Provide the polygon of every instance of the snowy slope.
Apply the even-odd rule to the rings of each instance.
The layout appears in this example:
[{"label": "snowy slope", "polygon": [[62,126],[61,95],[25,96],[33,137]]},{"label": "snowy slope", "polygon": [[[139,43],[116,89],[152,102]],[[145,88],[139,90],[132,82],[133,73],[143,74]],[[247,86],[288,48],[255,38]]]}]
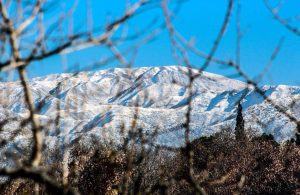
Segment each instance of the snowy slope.
[{"label": "snowy slope", "polygon": [[[174,66],[166,67],[148,67],[132,69],[111,69],[94,72],[82,72],[76,75],[68,74],[59,74],[33,79],[30,83],[36,106],[44,102],[38,114],[40,121],[46,128],[46,137],[45,142],[48,150],[56,149],[64,144],[72,145],[77,140],[81,140],[87,145],[92,144],[91,139],[95,139],[101,143],[117,145],[122,143],[129,130],[141,128],[145,135],[158,131],[158,135],[155,140],[156,144],[172,146],[184,146],[184,132],[185,114],[187,110],[188,86],[189,82],[188,69],[184,67]],[[191,136],[193,140],[200,136],[213,134],[225,128],[234,128],[236,115],[237,101],[244,95],[242,103],[246,129],[251,129],[258,133],[272,133],[278,142],[292,138],[295,133],[295,124],[287,119],[283,114],[279,113],[258,94],[252,89],[246,89],[245,83],[206,72],[196,79],[192,88]],[[1,138],[8,139],[12,136],[13,141],[8,142],[1,147],[0,156],[9,150],[17,154],[22,152],[21,148],[27,147],[31,142],[31,132],[28,124],[21,130],[17,130],[20,121],[28,116],[28,111],[24,103],[22,88],[19,82],[11,82],[9,83],[0,83],[0,119],[2,120],[12,117],[17,117],[2,128],[0,134]],[[300,100],[300,87],[282,86],[266,86],[262,88],[275,103],[286,108],[295,117],[300,118]],[[137,116],[135,125],[131,120]],[[58,114],[61,116],[59,120],[55,120]],[[193,74],[197,74],[197,70],[192,70]]]}]

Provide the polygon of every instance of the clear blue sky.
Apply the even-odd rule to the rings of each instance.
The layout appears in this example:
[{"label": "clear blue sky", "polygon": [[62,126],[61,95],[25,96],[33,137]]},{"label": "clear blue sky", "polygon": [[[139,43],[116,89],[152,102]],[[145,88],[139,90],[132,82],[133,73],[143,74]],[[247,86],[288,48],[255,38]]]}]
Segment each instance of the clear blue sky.
[{"label": "clear blue sky", "polygon": [[[271,13],[267,10],[262,0],[241,0],[241,31],[248,29],[242,40],[241,47],[241,55],[242,69],[254,78],[263,70],[280,38],[285,37],[283,46],[275,62],[274,62],[265,78],[261,84],[277,84],[300,85],[300,38],[286,29],[276,21],[272,19]],[[182,6],[174,22],[174,24],[178,31],[188,39],[194,38],[197,47],[206,52],[210,49],[221,25],[227,4],[227,0],[188,0]],[[170,44],[168,34],[164,31],[155,40],[140,48],[135,59],[135,66],[159,66],[175,64],[176,62],[171,55]],[[93,19],[93,24],[96,26],[103,25],[109,17],[113,18],[121,15],[124,10],[125,1],[121,0],[91,0]],[[81,68],[95,60],[99,60],[111,53],[107,49],[97,47],[73,53],[65,56],[69,65],[80,64]],[[235,9],[229,26],[218,50],[216,56],[220,58],[235,59],[235,47],[236,43],[235,24]],[[53,73],[63,72],[62,63],[62,59],[59,55],[32,65],[28,69],[31,77],[41,76]],[[139,15],[129,22],[131,29],[142,29],[156,17],[162,20],[162,11],[159,9],[153,9],[142,15]],[[74,21],[74,26],[84,26],[86,23],[86,0],[79,0],[79,4],[73,17]],[[282,10],[282,14],[287,16],[295,14],[300,14],[300,2],[296,0],[290,0]],[[219,65],[211,64],[207,71],[224,75],[230,75],[233,71],[219,67]],[[192,63],[196,66],[201,64],[203,60],[196,56],[190,55]],[[116,61],[105,67],[118,67],[119,63]],[[65,7],[70,6],[73,1],[67,1]],[[130,42],[119,48],[127,46]],[[54,10],[53,15],[58,13]]]}]

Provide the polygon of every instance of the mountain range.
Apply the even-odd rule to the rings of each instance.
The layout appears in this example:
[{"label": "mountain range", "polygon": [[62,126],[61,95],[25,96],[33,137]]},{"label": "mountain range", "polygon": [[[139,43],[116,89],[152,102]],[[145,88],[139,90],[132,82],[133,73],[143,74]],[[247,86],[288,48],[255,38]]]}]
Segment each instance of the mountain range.
[{"label": "mountain range", "polygon": [[[190,134],[191,140],[203,136],[208,136],[225,129],[233,131],[236,123],[237,108],[239,101],[243,109],[243,116],[245,124],[245,130],[249,135],[266,133],[273,135],[276,141],[281,142],[294,137],[296,125],[283,114],[279,112],[269,103],[252,87],[243,82],[207,72],[203,72],[195,79],[191,88],[189,88],[189,74],[197,75],[199,70],[178,66],[166,66],[164,67],[118,68],[89,72],[55,74],[33,79],[29,83],[37,110],[38,118],[43,126],[45,135],[44,143],[49,150],[54,148],[61,147],[65,144],[71,145],[80,140],[87,145],[92,144],[91,139],[95,139],[101,143],[119,145],[123,143],[124,139],[132,129],[137,129],[146,135],[155,135],[154,144],[175,147],[184,146],[184,135],[189,96],[191,93]],[[32,144],[32,134],[30,130],[30,123],[22,123],[22,128],[19,128],[21,121],[29,117],[29,112],[25,103],[23,89],[19,81],[0,83],[0,121],[12,119],[2,127],[0,134],[1,139],[12,140],[2,144],[0,152],[2,162],[8,151],[14,153],[22,153],[22,149]],[[276,85],[266,85],[260,88],[275,104],[281,107],[298,119],[300,118],[300,87],[296,86]]]}]

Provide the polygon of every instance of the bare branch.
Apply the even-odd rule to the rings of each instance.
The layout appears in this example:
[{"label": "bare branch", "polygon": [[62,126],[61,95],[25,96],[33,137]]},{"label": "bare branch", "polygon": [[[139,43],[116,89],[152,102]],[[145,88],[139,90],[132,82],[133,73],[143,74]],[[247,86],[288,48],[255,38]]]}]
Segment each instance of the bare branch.
[{"label": "bare branch", "polygon": [[276,20],[287,29],[293,33],[298,36],[300,36],[300,29],[296,27],[291,25],[290,22],[290,21],[288,18],[287,20],[281,17],[278,13],[278,11],[282,5],[282,3],[280,4],[281,6],[274,8],[272,8],[268,1],[269,0],[264,0],[264,2],[267,8],[271,13],[274,19]]},{"label": "bare branch", "polygon": [[17,27],[16,32],[17,36],[21,34],[35,19],[40,11],[41,11],[41,8],[44,2],[44,0],[37,0],[35,5],[34,6],[31,16],[28,17],[24,22],[20,24],[18,28]]}]

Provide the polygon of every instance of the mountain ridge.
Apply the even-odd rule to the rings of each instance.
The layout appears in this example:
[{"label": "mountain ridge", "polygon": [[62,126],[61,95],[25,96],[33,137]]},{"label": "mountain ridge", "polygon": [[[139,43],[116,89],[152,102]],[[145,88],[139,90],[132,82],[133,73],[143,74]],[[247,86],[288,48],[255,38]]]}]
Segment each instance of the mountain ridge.
[{"label": "mountain ridge", "polygon": [[[135,113],[138,109],[138,115],[135,122],[135,129],[142,129],[144,135],[150,135],[157,131],[157,136],[153,142],[157,145],[162,145],[172,147],[179,147],[184,145],[184,128],[188,99],[188,68],[179,66],[168,66],[166,67],[147,67],[131,69],[110,69],[91,72],[81,72],[77,74],[58,74],[32,79],[30,85],[36,107],[41,107],[37,114],[40,121],[44,126],[45,140],[49,152],[56,148],[74,144],[76,140],[81,140],[88,145],[92,144],[90,140],[96,138],[97,142],[109,145],[119,145],[123,143],[125,138],[132,129],[132,120],[136,117]],[[202,136],[209,136],[223,129],[231,129],[232,134],[235,126],[236,111],[238,100],[243,96],[241,103],[242,107],[246,133],[250,134],[272,134],[277,142],[282,142],[295,137],[295,124],[266,101],[252,88],[248,88],[244,82],[205,72],[195,80],[192,89],[192,104],[190,128],[191,132],[190,136],[192,140]],[[24,102],[22,88],[19,82],[1,83],[0,85],[0,95],[1,99],[0,103],[0,121],[4,120],[10,117],[18,119],[11,121],[3,127],[0,135],[4,138],[12,136],[12,140],[0,149],[0,155],[5,155],[8,151],[20,153],[19,149],[30,145],[32,137],[29,123],[25,125],[21,132],[17,130],[20,122],[28,117],[28,110]],[[271,99],[278,105],[286,109],[298,119],[300,118],[300,87],[281,85],[277,86],[265,86],[261,88],[266,94]],[[59,121],[55,121],[58,114],[60,115]],[[193,75],[199,72],[192,69]]]}]

